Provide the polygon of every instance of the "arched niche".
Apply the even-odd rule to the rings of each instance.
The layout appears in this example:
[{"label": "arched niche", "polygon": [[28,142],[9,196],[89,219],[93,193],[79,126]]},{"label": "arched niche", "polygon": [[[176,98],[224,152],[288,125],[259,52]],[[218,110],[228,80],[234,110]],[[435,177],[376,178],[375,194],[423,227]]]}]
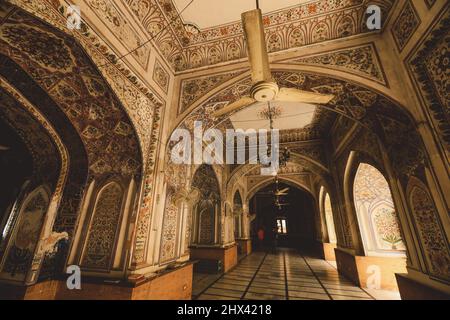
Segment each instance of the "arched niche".
[{"label": "arched niche", "polygon": [[15,282],[24,282],[30,270],[37,244],[41,234],[41,230],[50,204],[50,192],[48,186],[42,185],[29,192],[23,200],[18,210],[18,214],[9,226],[11,229],[11,235],[9,241],[9,245],[1,259],[1,267],[0,278]]},{"label": "arched niche", "polygon": [[159,260],[161,264],[168,264],[181,258],[189,253],[189,249],[192,226],[192,217],[193,203],[198,200],[198,191],[187,192],[184,190],[176,190],[171,186],[167,184],[163,216],[160,250],[159,255]]},{"label": "arched niche", "polygon": [[191,243],[201,245],[211,245],[218,242],[219,221],[221,205],[220,189],[216,174],[212,166],[204,164],[198,168],[193,177],[191,188],[198,191],[199,195],[197,202],[193,205],[193,217],[192,236]]},{"label": "arched niche", "polygon": [[126,190],[120,181],[111,180],[99,185],[93,193],[92,199],[85,224],[81,256],[79,262],[82,267],[87,270],[110,270],[113,266],[116,254],[115,250],[118,243],[119,230],[122,224],[126,195]]},{"label": "arched niche", "polygon": [[430,275],[446,281],[450,281],[450,255],[449,242],[445,235],[435,204],[426,185],[417,177],[412,176],[408,183],[406,192],[408,205],[410,208],[414,226],[418,230],[418,235],[423,246],[427,271]]},{"label": "arched niche", "polygon": [[319,198],[319,206],[321,213],[323,226],[322,229],[323,236],[323,240],[330,243],[335,244],[337,243],[337,239],[334,220],[332,207],[330,195],[327,191],[323,185],[320,189]]}]

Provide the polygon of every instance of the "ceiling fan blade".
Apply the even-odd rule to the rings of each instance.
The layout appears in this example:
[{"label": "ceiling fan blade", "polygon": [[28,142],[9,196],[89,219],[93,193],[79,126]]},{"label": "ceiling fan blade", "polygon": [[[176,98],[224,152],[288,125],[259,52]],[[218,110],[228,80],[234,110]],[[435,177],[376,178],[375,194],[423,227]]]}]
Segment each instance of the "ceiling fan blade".
[{"label": "ceiling fan blade", "polygon": [[240,109],[240,108],[248,106],[256,102],[257,101],[250,97],[244,97],[240,99],[232,103],[231,103],[224,107],[214,112],[213,117],[219,117],[232,112],[233,111]]},{"label": "ceiling fan blade", "polygon": [[326,104],[333,100],[334,95],[316,93],[314,92],[305,91],[293,88],[280,88],[279,92],[274,101],[294,102],[298,102],[316,104]]},{"label": "ceiling fan blade", "polygon": [[251,66],[252,79],[253,83],[257,83],[263,81],[269,82],[273,81],[269,65],[269,60],[268,56],[261,10],[258,9],[257,9],[242,13],[242,18],[243,26],[247,47],[249,59]]},{"label": "ceiling fan blade", "polygon": [[289,187],[286,188],[279,191],[281,193],[287,193],[285,192],[289,191]]},{"label": "ceiling fan blade", "polygon": [[9,147],[0,145],[0,151],[6,151],[10,149]]}]

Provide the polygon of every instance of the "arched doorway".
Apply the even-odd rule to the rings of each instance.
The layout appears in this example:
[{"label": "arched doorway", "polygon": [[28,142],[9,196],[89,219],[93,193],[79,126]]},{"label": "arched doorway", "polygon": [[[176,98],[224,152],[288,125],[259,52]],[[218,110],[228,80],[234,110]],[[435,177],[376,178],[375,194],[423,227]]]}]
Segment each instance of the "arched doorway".
[{"label": "arched doorway", "polygon": [[307,192],[292,184],[276,180],[275,182],[263,188],[254,194],[250,201],[250,212],[257,214],[252,221],[251,232],[254,243],[258,243],[257,233],[259,229],[264,229],[264,246],[268,247],[272,246],[294,248],[304,251],[309,251],[313,250],[316,238],[314,197]]},{"label": "arched doorway", "polygon": [[1,239],[5,238],[8,231],[8,227],[9,213],[13,211],[16,201],[20,196],[26,186],[28,181],[32,174],[32,158],[24,143],[16,132],[6,125],[6,124],[0,117],[0,175],[2,178],[0,181],[0,210],[0,225]]}]

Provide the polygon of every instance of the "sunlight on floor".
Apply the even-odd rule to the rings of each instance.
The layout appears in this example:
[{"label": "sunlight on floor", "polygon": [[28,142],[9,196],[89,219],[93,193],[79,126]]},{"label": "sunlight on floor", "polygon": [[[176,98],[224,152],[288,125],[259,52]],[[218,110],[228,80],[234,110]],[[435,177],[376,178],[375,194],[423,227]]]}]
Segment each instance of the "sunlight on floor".
[{"label": "sunlight on floor", "polygon": [[276,254],[269,254],[257,252],[243,259],[232,271],[220,276],[195,275],[194,280],[194,298],[201,300],[248,300],[342,300],[372,300],[376,299],[387,300],[396,300],[400,299],[398,292],[379,290],[368,290],[357,287],[343,276],[339,275],[334,265],[324,260],[301,255],[290,251],[281,251]]}]

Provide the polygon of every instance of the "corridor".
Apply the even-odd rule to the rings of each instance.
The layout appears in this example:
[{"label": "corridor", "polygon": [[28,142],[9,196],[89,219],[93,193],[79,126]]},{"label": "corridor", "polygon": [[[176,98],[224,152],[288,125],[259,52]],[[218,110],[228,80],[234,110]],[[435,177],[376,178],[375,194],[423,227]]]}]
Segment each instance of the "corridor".
[{"label": "corridor", "polygon": [[197,295],[197,300],[237,300],[241,299],[260,300],[360,300],[374,300],[373,296],[366,291],[356,286],[338,274],[336,268],[326,261],[301,255],[293,251],[281,251],[276,254],[269,254],[258,252],[252,254],[241,260],[237,267],[216,280]]}]

